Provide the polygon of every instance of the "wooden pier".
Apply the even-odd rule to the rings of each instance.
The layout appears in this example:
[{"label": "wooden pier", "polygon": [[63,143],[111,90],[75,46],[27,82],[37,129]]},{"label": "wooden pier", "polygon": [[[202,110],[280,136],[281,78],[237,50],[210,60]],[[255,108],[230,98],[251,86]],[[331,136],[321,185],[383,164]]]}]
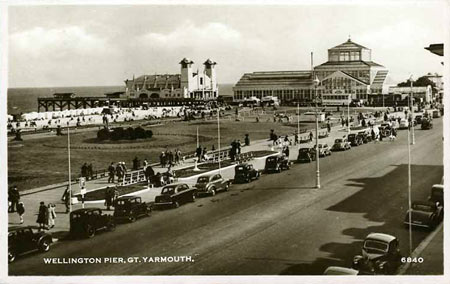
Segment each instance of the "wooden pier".
[{"label": "wooden pier", "polygon": [[45,112],[50,111],[56,111],[76,109],[81,109],[114,106],[127,108],[144,106],[151,107],[165,106],[169,107],[174,106],[187,106],[200,105],[206,103],[206,101],[187,98],[154,98],[142,99],[120,98],[94,97],[43,97],[38,99],[38,112],[40,112],[42,108]]}]

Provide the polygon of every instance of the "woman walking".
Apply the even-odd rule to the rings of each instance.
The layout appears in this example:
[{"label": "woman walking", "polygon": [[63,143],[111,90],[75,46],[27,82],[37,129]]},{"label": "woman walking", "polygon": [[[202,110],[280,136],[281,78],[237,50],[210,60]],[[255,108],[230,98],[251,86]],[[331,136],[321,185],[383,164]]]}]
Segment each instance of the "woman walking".
[{"label": "woman walking", "polygon": [[49,229],[54,227],[55,225],[56,214],[55,209],[56,206],[54,204],[50,203],[49,203],[47,208],[48,222],[48,227]]},{"label": "woman walking", "polygon": [[39,229],[47,229],[46,224],[48,224],[48,211],[43,201],[41,201],[40,204],[37,220],[36,222],[39,224]]}]

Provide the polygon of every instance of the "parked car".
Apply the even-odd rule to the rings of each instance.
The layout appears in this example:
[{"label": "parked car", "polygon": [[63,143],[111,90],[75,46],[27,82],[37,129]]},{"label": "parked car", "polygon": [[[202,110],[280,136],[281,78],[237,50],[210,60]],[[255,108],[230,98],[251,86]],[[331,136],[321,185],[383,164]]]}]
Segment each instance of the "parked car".
[{"label": "parked car", "polygon": [[334,266],[330,266],[325,270],[323,274],[326,275],[358,275],[359,273],[359,271],[351,268],[342,267]]},{"label": "parked car", "polygon": [[416,124],[421,124],[423,117],[423,115],[419,115],[421,114],[415,116],[415,120]]},{"label": "parked car", "polygon": [[438,118],[442,115],[440,115],[440,111],[436,109],[435,109],[433,110],[432,111],[432,117],[434,118]]},{"label": "parked car", "polygon": [[18,256],[29,252],[37,250],[41,252],[46,252],[50,250],[50,246],[52,242],[52,238],[51,235],[43,231],[39,231],[39,227],[27,226],[17,226],[15,227],[8,228],[8,262],[10,263],[14,261]]},{"label": "parked car", "polygon": [[[327,144],[319,144],[319,157],[325,157],[331,155],[331,147]],[[316,145],[314,145],[312,149],[314,152],[315,154],[316,149]]]},{"label": "parked car", "polygon": [[214,196],[217,192],[222,191],[228,191],[230,185],[230,181],[229,180],[225,180],[220,174],[211,174],[207,175],[204,175],[199,177],[194,187],[195,187],[197,196],[208,194]]},{"label": "parked car", "polygon": [[116,224],[113,216],[106,214],[102,214],[102,210],[98,208],[81,208],[83,209],[78,209],[70,213],[70,236],[81,236],[90,238],[94,237],[97,231],[102,230],[107,230],[111,231],[115,229]]},{"label": "parked car", "polygon": [[[406,215],[404,221],[405,226],[409,228],[409,225],[419,227],[423,227],[431,229],[435,228],[443,219],[443,207],[437,203],[432,202],[414,201],[411,206],[411,210],[407,210]],[[411,213],[411,223],[409,219]]]},{"label": "parked car", "polygon": [[357,134],[351,133],[353,134],[348,134],[348,140],[351,146],[358,146],[363,144],[364,143],[363,140],[362,136],[361,136]]},{"label": "parked car", "polygon": [[384,123],[379,126],[379,132],[382,137],[387,137],[391,136],[392,133],[391,130],[390,124],[389,124]]},{"label": "parked car", "polygon": [[371,141],[372,141],[372,136],[366,131],[362,131],[358,132],[358,136],[359,135],[362,137],[363,141],[364,145],[365,144]]},{"label": "parked car", "polygon": [[399,129],[407,129],[409,128],[409,124],[408,120],[403,118],[403,119],[400,120]]},{"label": "parked car", "polygon": [[278,155],[274,156],[270,156],[266,158],[264,171],[268,173],[269,172],[277,172],[279,173],[283,170],[289,170],[290,168],[290,162],[288,158],[284,155]]},{"label": "parked car", "polygon": [[113,213],[114,218],[121,220],[121,219],[125,219],[130,222],[134,222],[139,217],[146,216],[150,216],[151,210],[151,206],[145,202],[142,201],[141,197],[135,196],[124,196],[116,199],[114,214]]},{"label": "parked car", "polygon": [[443,206],[444,206],[444,199],[443,194],[444,188],[443,184],[434,184],[431,189],[431,193],[428,199],[431,202],[438,203]]},{"label": "parked car", "polygon": [[260,172],[254,168],[252,164],[244,163],[236,166],[235,167],[235,171],[234,182],[249,182],[260,177]]},{"label": "parked car", "polygon": [[161,194],[155,197],[155,201],[154,206],[171,206],[174,208],[178,208],[182,204],[189,202],[195,202],[196,194],[196,188],[190,188],[187,184],[183,183],[174,184],[168,185],[162,188]]},{"label": "parked car", "polygon": [[351,145],[350,144],[347,140],[346,138],[337,138],[339,139],[335,139],[334,143],[331,149],[333,151],[343,151],[351,149]]},{"label": "parked car", "polygon": [[401,263],[400,262],[401,256],[399,246],[399,242],[397,238],[391,235],[380,233],[371,233],[365,238],[362,249],[362,255],[354,256],[352,268],[360,271],[360,273],[367,274],[393,274]]},{"label": "parked car", "polygon": [[427,118],[423,118],[425,119],[422,119],[421,128],[423,130],[428,130],[433,128],[433,124],[431,119]]},{"label": "parked car", "polygon": [[298,154],[297,161],[301,163],[308,163],[316,160],[316,150],[313,148],[300,148],[298,152]]}]

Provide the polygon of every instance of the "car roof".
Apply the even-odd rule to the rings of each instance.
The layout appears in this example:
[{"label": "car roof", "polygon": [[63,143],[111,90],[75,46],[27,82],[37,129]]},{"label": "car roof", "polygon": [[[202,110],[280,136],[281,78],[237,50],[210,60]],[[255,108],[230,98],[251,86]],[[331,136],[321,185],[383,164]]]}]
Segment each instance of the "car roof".
[{"label": "car roof", "polygon": [[71,212],[72,213],[83,213],[91,211],[100,210],[102,209],[98,208],[80,208],[82,209],[78,209]]},{"label": "car roof", "polygon": [[123,196],[121,197],[120,197],[116,200],[129,200],[137,198],[141,198],[138,196]]},{"label": "car roof", "polygon": [[368,239],[378,240],[390,243],[392,241],[396,239],[394,236],[382,233],[371,233],[365,238]]},{"label": "car roof", "polygon": [[324,274],[328,274],[331,271],[340,272],[337,274],[350,275],[357,275],[359,272],[360,271],[350,268],[335,266],[330,266],[325,270]]},{"label": "car roof", "polygon": [[177,187],[181,185],[188,185],[185,183],[174,183],[164,186],[164,188],[169,187]]},{"label": "car roof", "polygon": [[8,232],[11,232],[20,230],[29,228],[34,229],[38,229],[38,227],[36,226],[12,226],[8,228]]}]

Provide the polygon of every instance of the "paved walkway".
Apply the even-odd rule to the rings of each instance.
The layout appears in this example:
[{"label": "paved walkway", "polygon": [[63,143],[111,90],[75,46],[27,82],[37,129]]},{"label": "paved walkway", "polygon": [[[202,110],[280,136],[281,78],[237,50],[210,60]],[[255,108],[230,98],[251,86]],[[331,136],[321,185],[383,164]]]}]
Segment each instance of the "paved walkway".
[{"label": "paved walkway", "polygon": [[[65,206],[61,198],[67,186],[67,182],[62,184],[52,185],[22,192],[21,200],[24,204],[26,210],[24,218],[24,225],[36,225],[37,214],[40,200],[45,202],[45,204],[52,203],[56,205],[56,213],[57,215],[55,227],[50,230],[55,237],[69,230],[69,221],[68,214],[65,213]],[[242,153],[261,150],[270,150],[281,151],[281,148],[273,147],[271,142],[267,140],[253,141],[250,146],[242,147]],[[329,136],[320,140],[320,143],[326,143],[331,146],[336,138],[347,135],[347,130],[338,125],[333,127]],[[154,202],[154,197],[160,193],[161,188],[154,187],[138,194],[147,202]],[[107,186],[107,177],[85,182],[87,191]],[[316,143],[314,138],[312,142],[299,144],[290,147],[290,160],[296,160],[299,147],[311,147]],[[19,218],[17,213],[9,213],[9,219],[8,226],[19,225]],[[222,169],[221,173],[225,178],[232,179],[234,175],[233,167],[229,167],[226,169]],[[174,166],[174,170],[194,165],[194,159],[186,159],[185,164]],[[251,162],[256,168],[261,169],[264,167],[264,159],[256,159]],[[86,207],[97,207],[104,208],[103,202],[93,203],[85,204]],[[76,194],[81,191],[78,183],[72,186],[73,193]],[[154,168],[155,172],[164,172],[168,170],[158,166]],[[195,184],[195,177],[182,181],[191,184]],[[81,204],[73,204],[73,209],[81,208]],[[299,136],[305,137],[309,136],[309,131]],[[293,141],[295,137],[291,136],[289,138]],[[112,210],[106,213],[112,214]],[[322,128],[321,132],[327,130]]]}]

